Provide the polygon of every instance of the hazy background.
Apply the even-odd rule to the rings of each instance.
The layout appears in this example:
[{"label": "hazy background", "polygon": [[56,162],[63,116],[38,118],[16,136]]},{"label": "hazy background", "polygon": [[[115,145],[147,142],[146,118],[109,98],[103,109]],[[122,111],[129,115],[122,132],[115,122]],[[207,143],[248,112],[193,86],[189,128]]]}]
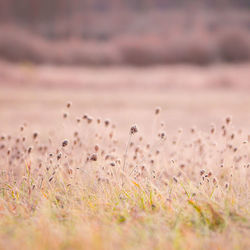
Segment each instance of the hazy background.
[{"label": "hazy background", "polygon": [[0,40],[0,57],[8,61],[17,62],[28,61],[36,63],[46,63],[76,65],[134,65],[139,66],[163,64],[189,63],[203,65],[219,62],[239,62],[250,61],[250,2],[246,0],[203,0],[197,1],[185,0],[72,0],[0,0],[0,21],[1,25]]},{"label": "hazy background", "polygon": [[188,127],[196,125],[208,128],[211,121],[218,122],[228,115],[233,115],[235,123],[249,129],[250,119],[250,0],[122,0],[0,0],[0,117],[3,127],[10,128],[25,120],[44,127],[60,117],[62,108],[67,100],[72,101],[80,114],[86,112],[103,117],[109,117],[115,120],[125,129],[134,121],[150,127],[151,113],[155,106],[162,106],[165,117],[170,129],[175,129],[179,126]]}]

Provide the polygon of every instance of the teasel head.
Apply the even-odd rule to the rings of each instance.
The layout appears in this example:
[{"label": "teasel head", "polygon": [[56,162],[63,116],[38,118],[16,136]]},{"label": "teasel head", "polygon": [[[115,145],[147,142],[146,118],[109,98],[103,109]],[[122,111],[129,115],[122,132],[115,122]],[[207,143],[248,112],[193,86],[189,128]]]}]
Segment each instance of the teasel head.
[{"label": "teasel head", "polygon": [[138,128],[137,125],[133,125],[132,127],[131,125],[130,131],[131,136],[132,135],[138,132]]},{"label": "teasel head", "polygon": [[156,107],[155,110],[155,115],[158,115],[160,113],[161,109],[160,107]]}]

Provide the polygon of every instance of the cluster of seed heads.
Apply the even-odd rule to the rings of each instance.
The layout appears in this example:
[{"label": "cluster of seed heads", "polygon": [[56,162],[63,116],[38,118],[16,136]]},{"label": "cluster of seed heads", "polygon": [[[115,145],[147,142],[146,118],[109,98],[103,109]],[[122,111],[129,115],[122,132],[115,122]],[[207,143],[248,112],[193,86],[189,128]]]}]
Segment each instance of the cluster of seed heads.
[{"label": "cluster of seed heads", "polygon": [[[211,194],[215,187],[219,187],[229,190],[233,187],[232,180],[237,176],[241,176],[241,182],[246,182],[249,176],[250,160],[248,147],[250,142],[250,135],[235,129],[232,125],[232,117],[225,118],[220,126],[212,124],[207,131],[200,131],[195,127],[191,128],[191,134],[179,129],[174,133],[169,132],[164,122],[158,121],[161,117],[161,109],[156,107],[154,121],[158,122],[152,138],[139,134],[137,125],[131,126],[126,141],[120,139],[117,135],[118,128],[109,119],[95,118],[87,114],[72,118],[71,109],[72,104],[68,101],[64,117],[69,119],[63,123],[66,128],[64,133],[51,135],[47,144],[44,139],[43,131],[31,132],[27,125],[22,125],[18,135],[0,135],[0,168],[7,166],[15,172],[15,177],[22,174],[20,166],[28,165],[27,170],[38,176],[37,180],[50,182],[51,185],[57,181],[57,174],[63,176],[69,184],[73,182],[73,178],[82,174],[89,181],[94,184],[98,183],[120,185],[132,180],[136,183],[145,183],[152,182],[153,186],[160,188],[173,185],[180,186],[186,180],[194,182],[198,186],[204,185],[204,189]],[[69,123],[70,118],[75,122]],[[26,164],[32,162],[31,166]],[[243,175],[240,171],[245,171]],[[40,184],[36,184],[36,188],[40,185]]]},{"label": "cluster of seed heads", "polygon": [[132,127],[131,125],[130,131],[131,136],[132,135],[138,132],[138,130],[137,125],[133,125]]}]

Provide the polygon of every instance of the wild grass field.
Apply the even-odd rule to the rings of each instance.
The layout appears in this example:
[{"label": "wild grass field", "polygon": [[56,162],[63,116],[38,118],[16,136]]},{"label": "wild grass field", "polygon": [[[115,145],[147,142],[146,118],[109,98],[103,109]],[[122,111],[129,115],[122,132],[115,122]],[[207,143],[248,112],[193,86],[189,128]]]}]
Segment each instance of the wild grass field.
[{"label": "wild grass field", "polygon": [[[129,74],[139,81],[136,88],[129,84],[120,90],[111,87],[89,88],[72,85],[60,87],[59,71],[47,72],[43,67],[35,71],[40,78],[47,74],[47,79],[57,83],[50,89],[48,84],[24,84],[35,80],[29,72],[13,66],[8,74],[2,68],[0,94],[0,249],[250,249],[250,223],[249,184],[250,144],[250,106],[249,89],[240,87],[220,89],[212,88],[167,88],[160,91],[158,87],[147,89],[141,82],[141,74]],[[204,76],[201,68],[197,68],[195,73],[203,79],[210,80],[211,73]],[[69,71],[61,70],[61,74],[70,75]],[[16,78],[11,78],[11,72],[15,72]]]},{"label": "wild grass field", "polygon": [[250,194],[249,190],[250,144],[250,0],[203,0],[197,1],[173,0],[0,0],[0,250],[115,250],[119,249],[198,250],[250,250]]}]

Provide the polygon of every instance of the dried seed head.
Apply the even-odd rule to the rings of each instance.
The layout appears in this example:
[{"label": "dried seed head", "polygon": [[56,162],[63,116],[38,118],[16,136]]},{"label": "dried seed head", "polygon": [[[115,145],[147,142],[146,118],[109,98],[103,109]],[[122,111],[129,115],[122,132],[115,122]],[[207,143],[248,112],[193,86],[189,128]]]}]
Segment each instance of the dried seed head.
[{"label": "dried seed head", "polygon": [[62,143],[62,147],[66,147],[68,144],[68,140],[64,140]]},{"label": "dried seed head", "polygon": [[156,107],[155,110],[155,115],[158,115],[160,113],[161,109],[160,107]]},{"label": "dried seed head", "polygon": [[59,152],[57,156],[57,160],[60,160],[62,156],[63,155]]},{"label": "dried seed head", "polygon": [[130,129],[130,134],[132,134],[132,135],[138,132],[138,130],[137,125],[133,125]]},{"label": "dried seed head", "polygon": [[69,175],[72,175],[73,173],[73,169],[72,168],[68,168],[67,172],[68,172]]},{"label": "dried seed head", "polygon": [[176,177],[173,177],[173,179],[177,184],[178,181]]},{"label": "dried seed head", "polygon": [[205,170],[201,170],[200,173],[201,177],[205,172]]},{"label": "dried seed head", "polygon": [[82,118],[83,119],[88,119],[88,115],[86,114],[84,114]]},{"label": "dried seed head", "polygon": [[231,122],[232,118],[231,117],[227,117],[225,120],[227,125],[228,124]]},{"label": "dried seed head", "polygon": [[110,123],[110,120],[106,119],[104,122],[105,126],[108,127]]},{"label": "dried seed head", "polygon": [[71,102],[67,102],[66,107],[69,108],[73,105],[72,104]]},{"label": "dried seed head", "polygon": [[196,128],[194,127],[192,127],[190,131],[193,135],[196,131]]},{"label": "dried seed head", "polygon": [[183,129],[181,128],[179,128],[178,131],[179,134],[182,134],[183,133]]},{"label": "dried seed head", "polygon": [[185,164],[183,162],[181,165],[180,163],[180,168],[183,169],[185,168]]},{"label": "dried seed head", "polygon": [[33,135],[33,139],[36,139],[38,137],[38,133],[36,132],[34,132]]},{"label": "dried seed head", "polygon": [[93,118],[92,117],[88,117],[87,120],[88,124],[90,124],[93,120]]},{"label": "dried seed head", "polygon": [[211,129],[210,130],[211,134],[214,134],[215,132],[215,125],[213,124],[211,124]]},{"label": "dried seed head", "polygon": [[30,154],[32,150],[32,147],[29,147],[27,151],[28,151],[28,154]]},{"label": "dried seed head", "polygon": [[213,180],[213,184],[217,184],[217,180],[214,176]]},{"label": "dried seed head", "polygon": [[97,145],[96,144],[94,148],[96,152],[99,150],[99,146]]},{"label": "dried seed head", "polygon": [[89,159],[92,161],[97,161],[97,154],[95,153],[91,155]]},{"label": "dried seed head", "polygon": [[160,138],[162,139],[166,139],[166,133],[164,132],[160,132],[159,135]]}]

